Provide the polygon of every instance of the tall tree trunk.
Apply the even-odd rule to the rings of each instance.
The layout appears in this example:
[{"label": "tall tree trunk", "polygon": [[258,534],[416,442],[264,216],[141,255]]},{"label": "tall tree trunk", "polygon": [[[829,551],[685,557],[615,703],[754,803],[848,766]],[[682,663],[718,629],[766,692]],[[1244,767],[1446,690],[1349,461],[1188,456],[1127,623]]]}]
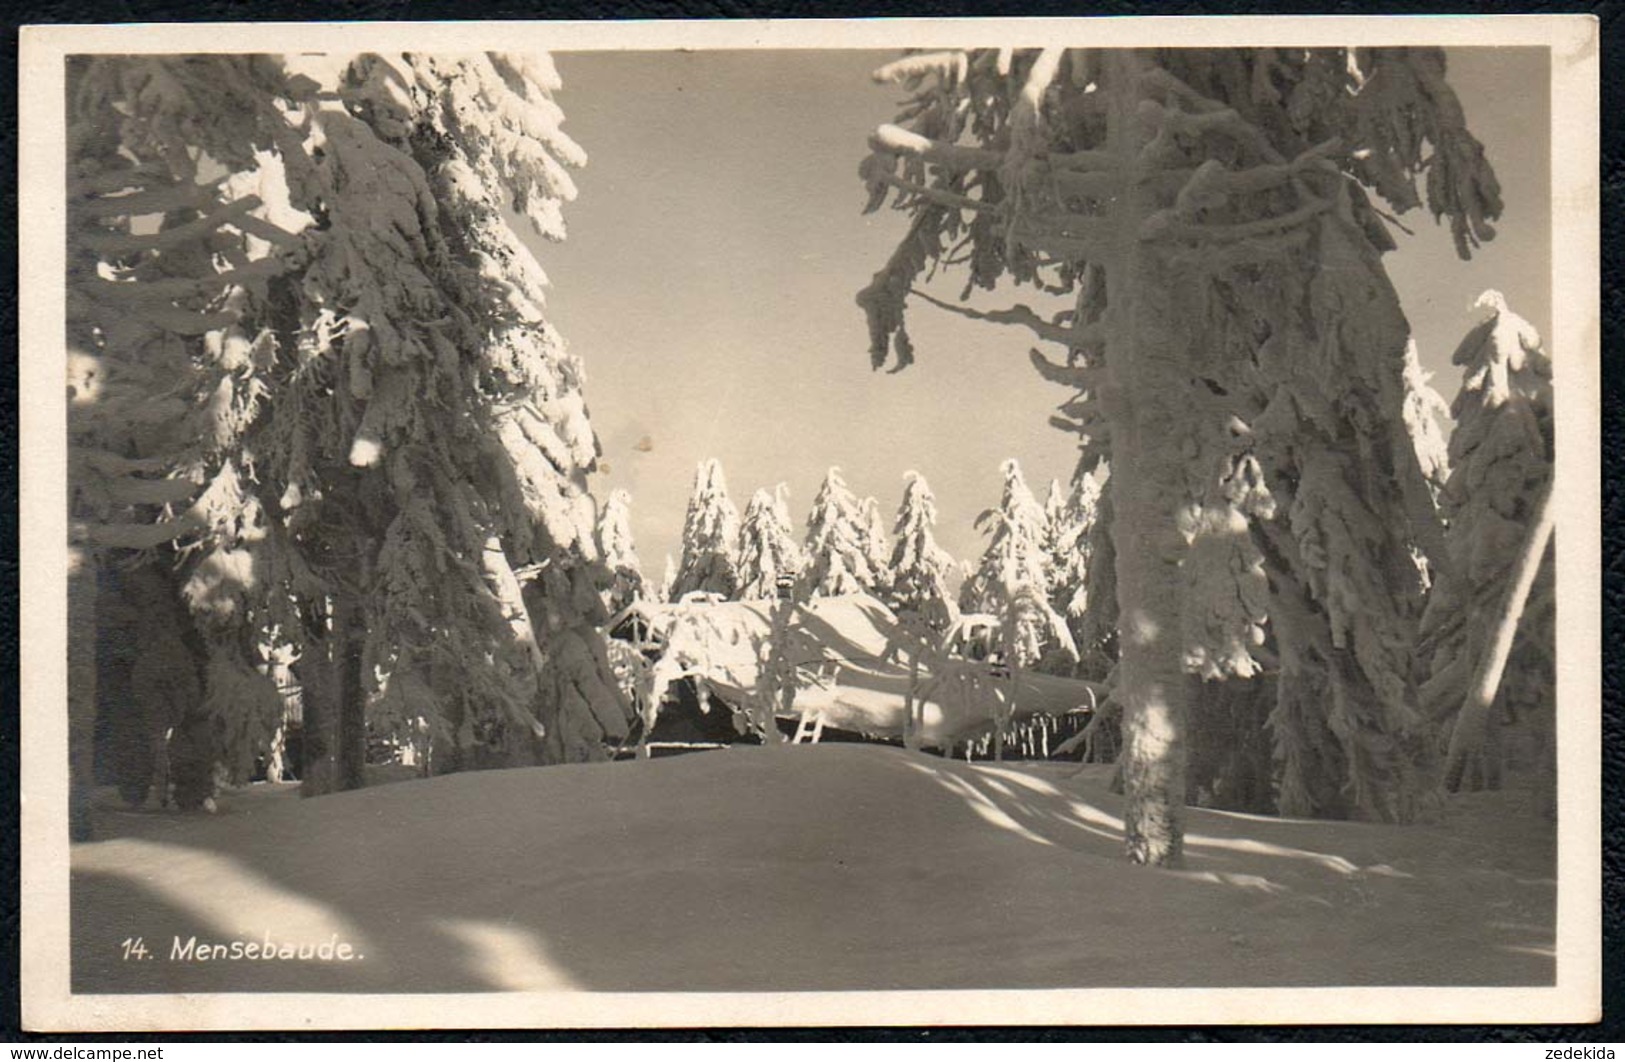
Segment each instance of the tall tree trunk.
[{"label": "tall tree trunk", "polygon": [[1126,844],[1131,861],[1155,865],[1177,865],[1182,854],[1186,772],[1187,687],[1180,641],[1182,603],[1178,551],[1170,540],[1179,538],[1166,491],[1180,486],[1155,466],[1168,463],[1153,443],[1144,454],[1129,454],[1141,446],[1124,446],[1124,436],[1114,432],[1114,455],[1123,474],[1116,487],[1119,598],[1122,621],[1118,699],[1124,705],[1122,766],[1125,797]]},{"label": "tall tree trunk", "polygon": [[97,647],[96,612],[96,567],[94,555],[87,550],[70,546],[68,559],[67,630],[68,674],[69,830],[71,840],[89,840],[92,835],[91,797],[94,785]]},{"label": "tall tree trunk", "polygon": [[[525,601],[524,588],[512,566],[501,538],[493,533],[486,538],[481,554],[482,574],[506,621],[513,653],[529,670],[529,677],[534,693],[528,708],[539,723],[546,703],[543,685],[547,662]],[[545,735],[537,736],[534,726],[529,734],[516,727],[506,742],[507,765],[512,767],[531,766],[547,760]]]},{"label": "tall tree trunk", "polygon": [[1128,857],[1135,862],[1169,867],[1181,863],[1186,782],[1187,691],[1181,642],[1184,540],[1176,523],[1177,508],[1188,493],[1182,444],[1194,421],[1185,408],[1190,383],[1182,368],[1186,352],[1163,274],[1138,237],[1152,204],[1136,177],[1143,140],[1137,113],[1140,58],[1128,50],[1106,53],[1109,98],[1107,149],[1118,165],[1123,189],[1109,219],[1114,234],[1107,269],[1107,367],[1112,377],[1103,403],[1110,424],[1114,467],[1111,480],[1121,639],[1118,700],[1124,705],[1122,766],[1125,798],[1125,838]]},{"label": "tall tree trunk", "polygon": [[1004,628],[1005,634],[1004,650],[1006,666],[1008,670],[1008,701],[1003,709],[998,709],[999,717],[996,723],[994,757],[996,763],[1004,759],[1004,730],[1013,724],[1016,717],[1018,681],[1018,658],[1015,631],[1016,620],[1014,608],[1009,605],[1007,597],[1007,604]]},{"label": "tall tree trunk", "polygon": [[359,602],[342,598],[335,614],[334,638],[336,654],[337,700],[337,717],[334,727],[336,742],[336,788],[343,790],[357,789],[365,786],[366,722],[366,688],[363,664],[363,653],[366,634],[365,622]]},{"label": "tall tree trunk", "polygon": [[339,686],[331,653],[333,639],[330,632],[326,637],[312,641],[296,666],[301,688],[302,720],[302,762],[300,796],[306,797],[323,795],[337,790],[337,731]]},{"label": "tall tree trunk", "polygon": [[311,643],[296,666],[302,689],[303,770],[301,777],[301,797],[317,796],[364,786],[365,742],[365,692],[361,661],[365,630],[360,606],[343,593],[332,598],[329,611],[331,625],[323,637]]},{"label": "tall tree trunk", "polygon": [[1445,772],[1445,784],[1452,790],[1460,788],[1467,761],[1483,744],[1486,720],[1499,688],[1501,677],[1512,648],[1526,603],[1553,534],[1555,517],[1552,488],[1549,484],[1512,573],[1512,579],[1489,645],[1474,674],[1474,678],[1450,736]]},{"label": "tall tree trunk", "polygon": [[923,714],[923,704],[917,709],[918,700],[917,693],[919,677],[919,647],[917,646],[911,651],[909,684],[905,694],[905,715],[903,739],[905,748],[911,751],[918,751],[921,747],[921,727]]}]

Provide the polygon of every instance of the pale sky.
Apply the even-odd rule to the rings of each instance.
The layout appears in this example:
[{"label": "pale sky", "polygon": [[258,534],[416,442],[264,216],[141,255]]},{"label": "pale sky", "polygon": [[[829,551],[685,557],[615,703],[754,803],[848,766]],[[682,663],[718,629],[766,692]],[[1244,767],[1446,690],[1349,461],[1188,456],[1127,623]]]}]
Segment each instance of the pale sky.
[{"label": "pale sky", "polygon": [[[894,52],[800,51],[557,53],[567,130],[588,152],[589,164],[574,174],[581,195],[565,208],[570,237],[565,244],[531,243],[553,283],[549,315],[585,365],[587,400],[608,468],[591,482],[600,500],[616,486],[630,490],[635,541],[647,574],[658,580],[666,552],[678,555],[684,510],[698,460],[720,458],[734,504],[742,511],[753,490],[784,481],[799,525],[828,466],[839,465],[855,494],[875,496],[890,520],[909,468],[925,474],[938,498],[940,543],[963,560],[981,553],[974,517],[999,499],[999,462],[1014,455],[1041,501],[1051,477],[1066,482],[1075,468],[1075,438],[1048,426],[1048,417],[1071,392],[1040,380],[1026,361],[1031,338],[1020,329],[961,319],[914,299],[908,319],[919,361],[897,376],[869,370],[865,319],[853,300],[902,236],[907,216],[889,209],[862,216],[865,193],[857,172],[870,130],[892,119],[899,89],[875,85],[867,75]],[[1469,305],[1484,288],[1495,287],[1545,335],[1550,325],[1549,97],[1544,49],[1452,49],[1449,77],[1499,176],[1506,206],[1496,239],[1466,264],[1424,208],[1401,218],[1414,231],[1386,261],[1435,385],[1449,401],[1460,380],[1448,361],[1459,338],[1477,321]],[[963,281],[932,287],[950,298]],[[1035,300],[1027,290],[1004,302]]]}]

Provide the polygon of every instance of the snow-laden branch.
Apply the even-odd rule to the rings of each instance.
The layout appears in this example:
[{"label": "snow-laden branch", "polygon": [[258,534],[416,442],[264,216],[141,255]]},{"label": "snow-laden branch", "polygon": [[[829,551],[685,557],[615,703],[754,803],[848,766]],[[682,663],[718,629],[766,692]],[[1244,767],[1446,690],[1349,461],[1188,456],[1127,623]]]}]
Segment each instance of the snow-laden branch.
[{"label": "snow-laden branch", "polygon": [[1050,47],[1042,50],[1032,65],[1011,113],[1012,140],[1019,145],[1036,141],[1043,99],[1059,69],[1065,50],[1061,48]]},{"label": "snow-laden branch", "polygon": [[934,74],[946,81],[963,81],[968,71],[968,55],[958,50],[915,54],[888,63],[874,71],[870,76],[878,84],[894,84]]},{"label": "snow-laden branch", "polygon": [[931,139],[892,124],[883,124],[870,137],[870,149],[884,154],[907,155],[952,170],[967,170],[999,167],[1005,159],[1004,152],[968,147]]},{"label": "snow-laden branch", "polygon": [[204,207],[213,201],[224,177],[204,183],[161,184],[155,187],[147,187],[151,180],[120,175],[116,183],[122,186],[141,186],[139,190],[122,195],[69,195],[69,202],[77,213],[98,219],[166,214],[179,209]]},{"label": "snow-laden branch", "polygon": [[1093,391],[1100,387],[1104,378],[1104,369],[1077,365],[1063,365],[1050,361],[1038,349],[1029,349],[1029,358],[1040,375],[1048,381],[1076,387],[1080,389]]},{"label": "snow-laden branch", "polygon": [[[1087,170],[1068,169],[1057,164],[1057,155],[1048,158],[1049,166],[1046,176],[1055,186],[1073,196],[1105,198],[1119,194],[1124,184],[1123,178],[1114,168],[1098,167]],[[1161,172],[1144,175],[1141,180],[1161,180],[1166,179]]]},{"label": "snow-laden branch", "polygon": [[[132,315],[140,318],[162,330],[180,336],[197,336],[236,324],[240,319],[240,313],[229,311],[206,313],[180,308],[163,299],[132,299],[113,311],[120,315]],[[70,304],[77,303],[85,298],[81,293],[70,293]],[[104,304],[96,308],[100,314],[107,314],[113,309]]]},{"label": "snow-laden branch", "polygon": [[[1150,99],[1141,101],[1139,108],[1141,114],[1157,125],[1158,135],[1145,146],[1146,157],[1153,156],[1166,135],[1200,135],[1215,133],[1227,135],[1238,142],[1251,145],[1267,163],[1283,163],[1285,159],[1260,127],[1242,117],[1235,109],[1224,105],[1202,106],[1194,113],[1166,106]],[[1178,81],[1165,71],[1156,71],[1171,80]],[[1209,104],[1214,102],[1198,96]]]},{"label": "snow-laden branch", "polygon": [[225,224],[232,223],[263,204],[258,196],[248,195],[196,220],[148,234],[118,233],[84,233],[80,237],[85,247],[105,257],[117,257],[172,248],[202,237]]},{"label": "snow-laden branch", "polygon": [[70,460],[81,462],[87,469],[105,476],[120,476],[135,473],[152,473],[163,472],[174,463],[173,459],[166,456],[131,458],[85,445],[75,447],[70,453]]},{"label": "snow-laden branch", "polygon": [[1104,332],[1098,325],[1082,326],[1061,326],[1046,321],[1028,306],[1021,304],[1003,310],[983,311],[938,299],[916,288],[911,293],[938,307],[961,316],[995,323],[1025,326],[1042,338],[1063,344],[1070,348],[1077,348],[1104,341]]},{"label": "snow-laden branch", "polygon": [[886,185],[948,207],[1001,213],[1005,204],[987,202],[942,189],[907,181],[892,174],[882,172],[868,174],[871,181]]},{"label": "snow-laden branch", "polygon": [[1143,240],[1175,239],[1214,242],[1230,242],[1269,235],[1305,224],[1333,208],[1333,200],[1314,197],[1303,205],[1285,214],[1242,223],[1222,224],[1200,224],[1185,222],[1169,211],[1161,211],[1148,217],[1141,227],[1139,237]]},{"label": "snow-laden branch", "polygon": [[1234,195],[1261,192],[1286,184],[1307,169],[1322,169],[1334,175],[1338,172],[1327,156],[1340,145],[1336,137],[1309,148],[1288,163],[1270,163],[1237,170],[1230,169],[1216,159],[1210,159],[1198,166],[1180,188],[1176,196],[1175,209],[1183,217],[1189,218],[1202,208],[1219,204]]},{"label": "snow-laden branch", "polygon": [[1143,88],[1175,98],[1199,111],[1210,112],[1230,109],[1227,105],[1204,95],[1161,66],[1149,64],[1141,67],[1138,74],[1139,84]]},{"label": "snow-laden branch", "polygon": [[270,222],[253,215],[246,215],[232,220],[230,224],[245,234],[263,240],[276,246],[289,247],[296,245],[301,241],[299,235],[284,229]]},{"label": "snow-laden branch", "polygon": [[144,479],[120,476],[101,480],[96,483],[95,491],[103,498],[116,504],[131,505],[166,505],[192,501],[201,490],[199,485],[185,479]]},{"label": "snow-laden branch", "polygon": [[101,548],[140,550],[155,548],[205,528],[208,524],[200,515],[189,510],[177,519],[147,524],[103,524],[75,523],[70,531],[70,542]]},{"label": "snow-laden branch", "polygon": [[69,178],[66,190],[69,201],[94,196],[109,196],[135,188],[146,188],[151,186],[174,187],[197,187],[194,182],[179,180],[170,173],[167,166],[156,162],[145,162],[125,168],[111,168],[98,173]]},{"label": "snow-laden branch", "polygon": [[1104,222],[1094,219],[1086,219],[1074,223],[1074,228],[1087,228],[1092,231],[1083,234],[1054,232],[1028,223],[1017,223],[1011,227],[1008,238],[1014,244],[1049,255],[1063,262],[1108,261],[1113,253]]},{"label": "snow-laden branch", "polygon": [[222,289],[248,280],[272,277],[285,270],[285,264],[274,258],[263,258],[248,263],[238,268],[200,277],[174,277],[119,281],[96,277],[85,278],[83,284],[95,298],[112,300],[126,305],[213,295]]},{"label": "snow-laden branch", "polygon": [[1050,154],[1045,159],[1054,171],[1081,173],[1094,172],[1115,172],[1120,168],[1118,159],[1113,153],[1103,150],[1081,150],[1075,152]]}]

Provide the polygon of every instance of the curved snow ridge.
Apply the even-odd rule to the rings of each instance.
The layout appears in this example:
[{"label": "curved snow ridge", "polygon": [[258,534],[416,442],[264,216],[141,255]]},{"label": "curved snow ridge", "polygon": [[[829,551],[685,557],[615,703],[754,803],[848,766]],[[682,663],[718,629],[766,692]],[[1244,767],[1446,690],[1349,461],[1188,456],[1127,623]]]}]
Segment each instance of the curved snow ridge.
[{"label": "curved snow ridge", "polygon": [[[469,773],[302,801],[287,792],[228,794],[218,817],[128,817],[117,822],[144,835],[74,848],[74,983],[76,991],[474,991],[671,990],[738,991],[1129,986],[1542,983],[1552,978],[1551,888],[1536,877],[1486,873],[1470,889],[1427,848],[1439,839],[1384,826],[1233,820],[1192,809],[1188,869],[1171,873],[1126,864],[1106,777],[1055,764],[971,765],[880,746],[828,745],[732,749],[660,760]],[[126,963],[108,957],[133,932],[152,940],[216,931],[228,909],[310,933],[342,931],[365,943],[365,961],[346,964]],[[1339,860],[1347,842],[1412,876],[1346,872]]]}]

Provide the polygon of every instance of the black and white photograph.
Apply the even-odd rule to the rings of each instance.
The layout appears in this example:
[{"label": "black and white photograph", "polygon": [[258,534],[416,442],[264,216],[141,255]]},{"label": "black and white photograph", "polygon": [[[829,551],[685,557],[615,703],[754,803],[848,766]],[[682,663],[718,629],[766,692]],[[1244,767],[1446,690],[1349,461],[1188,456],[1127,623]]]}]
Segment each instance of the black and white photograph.
[{"label": "black and white photograph", "polygon": [[1564,18],[1130,19],[30,27],[22,39],[23,1017],[31,1030],[1596,1021],[1600,1003],[1597,22]]}]

